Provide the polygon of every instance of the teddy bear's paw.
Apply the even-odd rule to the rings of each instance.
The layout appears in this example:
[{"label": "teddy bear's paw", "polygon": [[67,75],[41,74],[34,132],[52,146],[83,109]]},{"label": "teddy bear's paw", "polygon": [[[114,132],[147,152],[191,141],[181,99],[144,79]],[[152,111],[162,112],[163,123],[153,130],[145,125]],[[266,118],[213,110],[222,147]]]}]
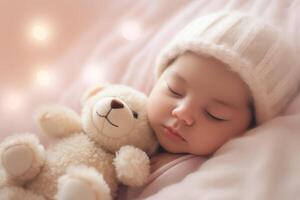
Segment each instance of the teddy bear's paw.
[{"label": "teddy bear's paw", "polygon": [[74,133],[76,133],[81,132],[82,128],[81,127],[81,119],[79,115],[74,111],[69,108],[66,107],[61,105],[48,105],[46,106],[41,107],[36,111],[35,116],[35,120],[37,124],[40,128],[44,134],[54,137],[65,137]]},{"label": "teddy bear's paw", "polygon": [[8,180],[11,179],[19,183],[30,180],[36,176],[40,171],[41,167],[44,163],[45,152],[43,146],[40,145],[36,137],[30,134],[19,134],[21,135],[16,135],[6,138],[0,146],[0,150],[1,164],[7,176]]},{"label": "teddy bear's paw", "polygon": [[150,172],[150,161],[146,153],[143,151],[139,149],[132,146],[125,146],[120,149],[115,158],[114,163],[116,170],[118,179],[124,184],[130,186],[136,187],[141,186],[147,182]]},{"label": "teddy bear's paw", "polygon": [[68,168],[67,173],[63,176],[59,178],[58,183],[58,191],[56,197],[57,200],[110,200],[111,198],[110,189],[106,182],[101,174],[97,172],[94,168],[90,168],[85,166],[76,166]]},{"label": "teddy bear's paw", "polygon": [[27,172],[31,167],[33,162],[33,153],[29,147],[26,145],[20,144],[18,145],[10,146],[4,151],[2,156],[3,166],[7,173],[11,175],[16,177],[21,176]]},{"label": "teddy bear's paw", "polygon": [[89,183],[84,181],[80,179],[74,178],[70,178],[67,180],[65,180],[62,186],[59,191],[57,200],[62,200],[97,200],[97,198],[96,194]]}]

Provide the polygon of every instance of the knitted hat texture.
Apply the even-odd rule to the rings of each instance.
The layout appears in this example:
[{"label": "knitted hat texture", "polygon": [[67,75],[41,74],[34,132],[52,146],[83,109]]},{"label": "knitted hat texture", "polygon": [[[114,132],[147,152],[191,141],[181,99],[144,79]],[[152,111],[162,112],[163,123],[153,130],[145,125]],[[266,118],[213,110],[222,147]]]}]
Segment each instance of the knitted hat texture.
[{"label": "knitted hat texture", "polygon": [[295,53],[281,36],[280,32],[275,27],[262,22],[262,20],[239,12],[233,12],[231,13],[216,13],[199,18],[194,20],[178,33],[160,53],[156,61],[156,77],[158,78],[169,65],[173,61],[179,56],[188,51],[202,55],[214,57],[227,65],[231,71],[237,73],[248,86],[251,91],[255,110],[256,122],[260,124],[274,117],[280,113],[295,94],[299,85],[300,73],[299,66],[296,61]]}]

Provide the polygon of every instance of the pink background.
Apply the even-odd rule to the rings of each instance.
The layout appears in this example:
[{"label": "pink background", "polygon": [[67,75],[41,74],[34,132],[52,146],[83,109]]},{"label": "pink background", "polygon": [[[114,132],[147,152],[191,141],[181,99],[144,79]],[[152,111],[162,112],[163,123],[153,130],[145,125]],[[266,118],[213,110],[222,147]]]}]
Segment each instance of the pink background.
[{"label": "pink background", "polygon": [[[84,90],[96,83],[124,83],[148,93],[153,85],[153,66],[157,53],[174,34],[187,23],[194,18],[211,12],[223,10],[239,10],[262,16],[283,30],[290,41],[299,52],[300,44],[299,38],[300,28],[300,1],[266,0],[200,0],[196,1],[184,0],[118,0],[50,0],[28,0],[24,1],[8,0],[0,0],[0,7],[0,96],[0,140],[5,136],[13,133],[26,132],[31,132],[39,134],[33,120],[34,111],[41,105],[49,103],[61,103],[69,106],[80,113],[80,96]],[[37,24],[48,30],[49,36],[43,41],[32,38],[32,31]],[[293,113],[295,107],[299,108],[299,103],[295,103],[288,111]],[[43,142],[49,141],[44,136],[40,135]],[[46,75],[39,75],[41,71],[47,71]]]}]

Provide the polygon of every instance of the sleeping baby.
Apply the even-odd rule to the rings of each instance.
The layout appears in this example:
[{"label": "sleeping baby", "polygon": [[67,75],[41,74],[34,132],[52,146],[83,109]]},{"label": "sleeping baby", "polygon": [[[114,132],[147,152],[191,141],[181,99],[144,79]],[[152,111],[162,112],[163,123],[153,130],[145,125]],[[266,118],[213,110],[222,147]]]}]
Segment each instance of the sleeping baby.
[{"label": "sleeping baby", "polygon": [[217,13],[205,16],[193,21],[177,34],[163,50],[158,57],[156,65],[156,83],[150,94],[147,106],[149,121],[161,146],[160,152],[151,159],[151,169],[152,173],[147,184],[141,188],[129,188],[121,192],[120,199],[145,199],[167,186],[180,181],[186,176],[199,168],[203,162],[211,156],[224,144],[229,140],[243,135],[250,129],[263,123],[279,115],[295,94],[298,88],[298,75],[293,71],[294,55],[285,41],[277,30],[272,26],[261,22],[261,20],[242,13],[234,12],[230,13]]}]

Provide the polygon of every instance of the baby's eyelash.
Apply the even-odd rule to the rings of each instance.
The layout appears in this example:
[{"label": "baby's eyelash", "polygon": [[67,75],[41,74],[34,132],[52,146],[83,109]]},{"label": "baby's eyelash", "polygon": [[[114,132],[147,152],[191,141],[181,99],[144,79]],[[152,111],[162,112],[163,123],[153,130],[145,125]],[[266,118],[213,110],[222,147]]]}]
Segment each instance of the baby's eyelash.
[{"label": "baby's eyelash", "polygon": [[166,83],[166,84],[170,92],[177,96],[181,97],[182,95],[174,90],[174,89],[171,88],[167,82]]},{"label": "baby's eyelash", "polygon": [[168,85],[169,90],[173,93],[178,96],[182,96],[180,94],[175,91],[169,86]]},{"label": "baby's eyelash", "polygon": [[205,111],[205,114],[210,118],[217,121],[228,121],[225,119],[219,118],[213,115],[207,111]]}]

